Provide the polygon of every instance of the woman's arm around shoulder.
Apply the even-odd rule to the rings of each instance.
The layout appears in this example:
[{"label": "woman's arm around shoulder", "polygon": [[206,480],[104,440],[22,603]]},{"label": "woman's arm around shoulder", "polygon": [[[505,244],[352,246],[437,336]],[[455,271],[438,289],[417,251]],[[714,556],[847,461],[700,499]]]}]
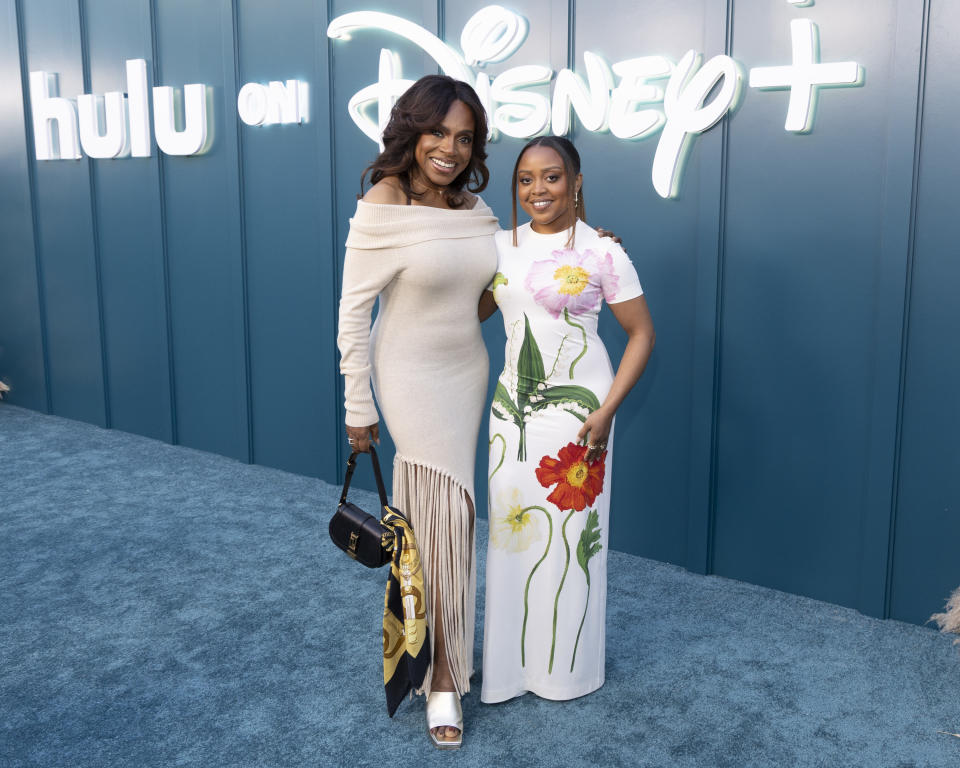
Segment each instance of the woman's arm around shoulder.
[{"label": "woman's arm around shoulder", "polygon": [[486,289],[481,295],[478,307],[478,316],[481,323],[485,321],[499,310],[492,290]]}]

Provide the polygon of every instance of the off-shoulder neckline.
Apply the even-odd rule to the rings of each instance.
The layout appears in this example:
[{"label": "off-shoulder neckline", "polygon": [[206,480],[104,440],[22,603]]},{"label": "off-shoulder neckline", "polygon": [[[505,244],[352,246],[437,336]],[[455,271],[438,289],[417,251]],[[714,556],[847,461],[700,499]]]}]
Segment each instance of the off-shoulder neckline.
[{"label": "off-shoulder neckline", "polygon": [[362,198],[357,200],[358,208],[360,204],[376,208],[417,209],[422,209],[452,213],[456,213],[475,212],[482,207],[489,207],[479,195],[475,195],[473,208],[459,208],[455,209],[449,208],[441,208],[432,206],[410,205],[391,203],[374,203],[363,200]]}]

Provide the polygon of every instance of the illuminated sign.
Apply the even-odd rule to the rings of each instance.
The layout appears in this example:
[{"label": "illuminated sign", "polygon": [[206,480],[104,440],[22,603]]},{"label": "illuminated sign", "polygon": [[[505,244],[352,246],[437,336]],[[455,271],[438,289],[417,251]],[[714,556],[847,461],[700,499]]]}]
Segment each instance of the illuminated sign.
[{"label": "illuminated sign", "polygon": [[296,80],[287,80],[286,83],[271,80],[267,86],[257,83],[247,83],[238,92],[238,115],[245,124],[250,125],[288,124],[306,122],[309,116],[308,83]]},{"label": "illuminated sign", "polygon": [[[609,63],[596,52],[583,51],[584,77],[569,69],[554,70],[537,64],[512,67],[492,78],[482,68],[509,59],[525,41],[529,30],[526,18],[494,4],[474,13],[461,31],[460,51],[413,22],[388,13],[365,11],[348,13],[331,20],[326,33],[331,39],[348,40],[353,33],[368,29],[390,32],[422,49],[446,74],[473,85],[488,114],[491,141],[501,134],[518,138],[569,133],[574,115],[588,132],[607,132],[622,140],[643,140],[659,133],[651,173],[653,187],[664,198],[677,197],[685,162],[698,137],[734,110],[740,102],[745,75],[743,67],[728,55],[716,55],[706,61],[695,49],[686,51],[677,63],[656,54]],[[40,160],[92,158],[149,157],[152,151],[150,105],[153,110],[152,137],[163,154],[184,156],[204,154],[213,142],[212,88],[203,84],[149,87],[145,59],[126,60],[127,93],[81,94],[74,100],[58,95],[57,75],[43,71],[29,72],[29,89],[36,158]],[[812,130],[819,89],[862,85],[864,72],[857,62],[820,62],[819,27],[808,19],[791,21],[791,63],[750,68],[746,81],[752,89],[789,89],[785,130],[802,134]],[[299,80],[243,84],[237,95],[237,115],[245,125],[300,124],[309,120],[309,84]],[[403,77],[401,58],[386,47],[379,52],[378,81],[361,89],[348,100],[347,112],[363,133],[378,144],[396,99],[414,82]],[[811,5],[813,0],[786,0],[797,9]],[[552,81],[552,94],[543,92]]]},{"label": "illuminated sign", "polygon": [[[149,87],[145,59],[126,60],[127,94],[112,91],[103,95],[81,94],[74,100],[59,96],[56,75],[42,71],[30,72],[29,89],[36,156],[38,160],[79,159],[85,154],[91,158],[150,157],[152,149],[149,104],[153,105],[153,135],[160,150],[165,154],[183,156],[204,154],[212,146],[213,122],[210,87],[203,84],[185,84],[181,91],[168,86]],[[248,125],[307,122],[309,114],[308,84],[297,79],[284,82],[273,81],[266,85],[247,83],[238,93],[238,116]]]},{"label": "illuminated sign", "polygon": [[[367,11],[347,13],[330,21],[328,37],[349,41],[351,33],[366,29],[386,31],[409,41],[429,55],[445,73],[473,85],[490,118],[490,141],[500,134],[524,139],[548,132],[563,136],[570,131],[572,112],[588,132],[607,132],[621,139],[643,139],[661,131],[652,167],[652,184],[661,197],[676,197],[685,161],[697,136],[712,127],[740,103],[744,69],[729,56],[717,55],[703,63],[701,54],[689,49],[676,65],[663,56],[645,56],[608,64],[600,55],[586,50],[583,55],[586,80],[568,68],[555,73],[548,66],[527,65],[511,68],[493,78],[478,69],[508,59],[523,43],[528,30],[525,18],[499,6],[486,6],[468,20],[461,35],[461,53],[424,28],[391,14]],[[791,22],[792,62],[786,65],[753,68],[749,72],[750,88],[791,90],[785,130],[801,133],[811,130],[818,89],[825,87],[849,87],[863,84],[862,69],[857,62],[823,63],[819,62],[819,30],[813,22],[804,19]],[[348,112],[362,132],[378,143],[393,104],[413,81],[402,78],[400,56],[388,49],[381,49],[377,82],[358,91],[349,101]],[[553,81],[552,99],[535,89]],[[810,0],[787,0],[796,7],[806,7]]]},{"label": "illuminated sign", "polygon": [[791,89],[785,128],[789,131],[808,132],[812,127],[817,87],[830,87],[860,85],[863,72],[856,62],[819,63],[819,31],[814,23],[805,19],[791,21],[792,64],[785,66],[757,67],[750,70],[750,86],[756,88]]}]

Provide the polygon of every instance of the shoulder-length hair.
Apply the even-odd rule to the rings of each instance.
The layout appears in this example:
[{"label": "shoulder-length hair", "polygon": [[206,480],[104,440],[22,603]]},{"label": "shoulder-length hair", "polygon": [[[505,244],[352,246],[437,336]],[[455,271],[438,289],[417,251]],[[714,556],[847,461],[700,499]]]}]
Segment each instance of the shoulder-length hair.
[{"label": "shoulder-length hair", "polygon": [[[553,149],[560,156],[563,163],[566,177],[569,197],[574,200],[573,211],[576,217],[586,223],[584,192],[582,183],[578,194],[576,187],[576,177],[581,173],[581,162],[580,155],[571,141],[565,137],[557,136],[541,136],[533,139],[526,144],[519,153],[514,167],[512,181],[512,227],[513,245],[517,247],[517,192],[519,167],[524,154],[530,149],[537,146],[543,146]],[[574,247],[575,239],[575,219],[572,224],[566,247],[570,248]]]},{"label": "shoulder-length hair", "polygon": [[377,158],[365,169],[361,177],[361,193],[368,172],[372,185],[389,176],[396,176],[408,198],[420,199],[423,195],[412,191],[410,174],[415,165],[415,148],[422,134],[439,127],[455,101],[461,101],[472,111],[474,119],[474,133],[469,164],[447,187],[452,194],[447,198],[452,208],[462,205],[464,188],[471,192],[479,192],[486,188],[489,178],[489,172],[484,162],[486,158],[487,120],[485,111],[475,91],[469,84],[444,75],[428,75],[419,79],[402,94],[392,109],[389,121],[382,135],[384,148]]}]

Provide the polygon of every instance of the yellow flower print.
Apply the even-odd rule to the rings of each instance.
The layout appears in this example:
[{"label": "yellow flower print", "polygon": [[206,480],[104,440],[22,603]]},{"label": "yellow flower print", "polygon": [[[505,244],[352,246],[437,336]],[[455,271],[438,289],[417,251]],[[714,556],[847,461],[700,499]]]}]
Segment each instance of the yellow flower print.
[{"label": "yellow flower print", "polygon": [[533,543],[542,539],[542,533],[539,519],[533,513],[533,509],[524,507],[520,498],[520,493],[517,488],[503,490],[498,496],[491,515],[490,528],[491,545],[496,548],[511,552],[521,552],[527,550]]},{"label": "yellow flower print", "polygon": [[611,295],[616,293],[619,279],[614,270],[611,253],[602,254],[589,249],[581,253],[573,249],[554,250],[549,258],[533,262],[524,281],[525,288],[532,293],[535,301],[557,320],[564,310],[575,316],[599,310],[605,290]]},{"label": "yellow flower print", "polygon": [[586,270],[579,266],[567,265],[562,265],[554,272],[553,279],[558,282],[558,293],[574,296],[579,296],[589,284],[590,275]]}]

